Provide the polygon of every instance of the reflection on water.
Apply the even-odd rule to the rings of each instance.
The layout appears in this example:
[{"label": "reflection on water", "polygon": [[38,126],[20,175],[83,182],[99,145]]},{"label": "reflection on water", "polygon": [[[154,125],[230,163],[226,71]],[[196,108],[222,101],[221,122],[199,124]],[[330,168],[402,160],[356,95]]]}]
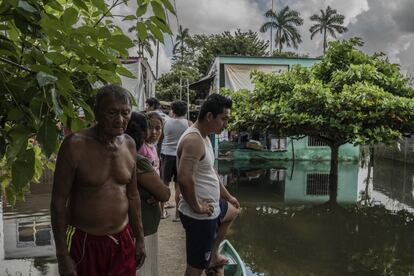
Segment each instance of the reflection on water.
[{"label": "reflection on water", "polygon": [[30,193],[26,194],[24,202],[17,202],[15,206],[6,205],[6,201],[3,197],[0,213],[0,275],[58,275],[55,257],[55,251],[53,235],[50,220],[49,208],[52,183],[52,173],[49,171],[45,171],[41,179],[41,183],[33,183],[30,187]]},{"label": "reflection on water", "polygon": [[[280,162],[253,164],[219,163],[219,173],[233,194],[238,197],[243,207],[242,213],[235,223],[229,237],[253,275],[414,275],[414,224],[413,220],[414,206],[413,165],[380,160],[375,160],[373,167],[361,167],[353,163],[341,163],[339,169],[338,193],[337,200],[340,206],[323,204],[329,199],[328,179],[329,163],[321,162]],[[7,205],[3,199],[0,211],[0,275],[57,275],[57,267],[54,255],[54,242],[50,222],[49,210],[52,174],[46,171],[40,184],[32,184],[24,202],[20,202],[12,207]]]},{"label": "reflection on water", "polygon": [[253,275],[414,275],[414,219],[413,182],[414,170],[408,165],[376,160],[374,167],[359,168],[358,164],[344,163],[339,165],[338,188],[338,205],[328,205],[329,194],[328,185],[329,163],[311,162],[280,162],[269,164],[241,164],[219,163],[219,172],[233,194],[239,198],[244,210],[234,224],[229,237]]}]

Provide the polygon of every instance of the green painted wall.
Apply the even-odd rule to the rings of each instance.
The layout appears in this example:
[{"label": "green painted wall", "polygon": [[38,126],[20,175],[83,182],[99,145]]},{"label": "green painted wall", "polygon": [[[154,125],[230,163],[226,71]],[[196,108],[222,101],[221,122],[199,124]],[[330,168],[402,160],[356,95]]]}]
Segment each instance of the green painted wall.
[{"label": "green painted wall", "polygon": [[[237,160],[290,160],[294,159],[297,160],[303,160],[326,161],[330,160],[330,147],[312,147],[308,146],[308,139],[306,136],[305,138],[298,140],[288,138],[287,140],[286,151],[260,151],[245,149],[235,149],[231,151],[230,157]],[[340,147],[339,152],[339,159],[342,161],[359,161],[359,146],[354,146],[351,144],[345,144]],[[294,146],[292,150],[292,142]]]},{"label": "green painted wall", "polygon": [[[237,182],[230,182],[229,189],[238,197],[249,202],[267,202],[273,204],[280,202],[297,204],[323,203],[329,201],[329,195],[327,194],[328,184],[319,186],[326,191],[326,195],[313,195],[307,191],[307,175],[313,173],[329,174],[330,166],[330,162],[324,161],[283,161],[257,162],[234,160],[231,162],[219,160],[218,163],[218,171],[220,175],[233,175]],[[358,177],[359,165],[355,162],[340,162],[338,169],[338,184],[337,199],[338,203],[353,204],[358,200]],[[308,190],[313,190],[310,186]]]},{"label": "green painted wall", "polygon": [[286,58],[264,57],[252,57],[230,56],[220,56],[217,57],[220,64],[250,64],[255,65],[253,64],[260,65],[287,65],[291,66],[292,65],[299,64],[303,66],[311,66],[320,60],[319,59],[309,58]]},{"label": "green painted wall", "polygon": [[[330,166],[330,162],[295,162],[294,172],[291,179],[290,176],[291,167],[286,168],[288,175],[286,176],[285,181],[284,201],[288,203],[295,203],[299,202],[303,203],[310,202],[314,203],[319,202],[323,203],[329,200],[329,195],[308,195],[306,191],[307,189],[307,174],[314,173],[324,173],[329,174]],[[358,163],[344,162],[340,162],[338,170],[338,195],[337,199],[338,203],[356,203],[358,196]]]}]

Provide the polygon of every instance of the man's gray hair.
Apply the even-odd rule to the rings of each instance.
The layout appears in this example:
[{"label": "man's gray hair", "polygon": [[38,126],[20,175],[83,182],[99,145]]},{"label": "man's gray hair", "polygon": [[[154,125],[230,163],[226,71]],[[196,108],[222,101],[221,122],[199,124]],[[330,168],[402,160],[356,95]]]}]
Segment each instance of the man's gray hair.
[{"label": "man's gray hair", "polygon": [[97,114],[102,110],[102,105],[103,101],[106,97],[111,96],[115,98],[126,102],[131,106],[131,102],[130,95],[127,90],[120,86],[115,84],[109,84],[100,88],[97,93],[95,99],[94,111],[96,115]]}]

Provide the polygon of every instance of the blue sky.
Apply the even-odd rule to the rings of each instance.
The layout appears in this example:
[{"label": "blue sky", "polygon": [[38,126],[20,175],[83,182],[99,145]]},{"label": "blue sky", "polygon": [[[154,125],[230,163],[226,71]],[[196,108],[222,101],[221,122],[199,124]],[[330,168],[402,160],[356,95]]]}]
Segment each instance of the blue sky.
[{"label": "blue sky", "polygon": [[[340,13],[346,16],[345,23],[349,31],[338,38],[347,38],[355,36],[363,37],[365,44],[362,50],[370,54],[380,51],[386,53],[392,62],[401,64],[403,71],[414,73],[414,21],[412,17],[414,13],[414,0],[287,0],[274,0],[274,7],[277,11],[287,5],[299,12],[304,20],[304,25],[300,29],[303,41],[298,50],[288,49],[289,50],[308,54],[312,57],[322,55],[322,36],[317,36],[310,40],[309,28],[312,24],[308,17],[329,5]],[[260,27],[266,20],[264,14],[271,6],[272,0],[175,0],[180,24],[189,29],[191,34],[211,34],[220,33],[227,30],[233,31],[237,29],[258,31]],[[171,64],[171,38],[166,36],[166,43],[162,46],[160,58],[160,73],[168,72]],[[175,17],[170,16],[170,21],[173,32],[177,30]],[[121,7],[122,12],[129,12],[129,9],[134,9],[134,5],[130,3],[129,7]],[[269,40],[269,33],[264,34],[259,33],[263,39]]]}]

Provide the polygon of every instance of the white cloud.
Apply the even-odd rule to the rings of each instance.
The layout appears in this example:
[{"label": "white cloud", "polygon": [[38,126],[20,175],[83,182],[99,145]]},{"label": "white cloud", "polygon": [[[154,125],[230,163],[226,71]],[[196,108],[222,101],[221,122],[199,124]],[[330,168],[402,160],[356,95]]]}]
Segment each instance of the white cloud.
[{"label": "white cloud", "polygon": [[[414,72],[414,21],[412,21],[412,15],[414,11],[414,0],[408,0],[317,0],[274,0],[274,9],[279,10],[286,5],[300,12],[305,24],[299,28],[303,41],[296,52],[307,53],[312,57],[322,55],[322,36],[316,36],[310,41],[309,27],[314,23],[308,19],[312,14],[319,13],[319,9],[324,9],[329,5],[345,16],[344,25],[348,27],[349,31],[343,35],[338,35],[338,38],[347,38],[355,36],[361,37],[365,42],[363,50],[369,53],[381,51],[387,54],[393,62],[401,62],[402,68]],[[261,25],[267,20],[264,16],[265,11],[269,9],[272,1],[266,0],[175,0],[177,6],[179,23],[189,30],[191,35],[196,34],[214,34],[239,29],[243,31],[252,30],[258,32]],[[160,46],[160,72],[165,72],[169,70],[171,63],[170,59],[172,46],[171,38],[167,36],[165,46]],[[135,1],[129,1],[132,3],[127,7],[122,7],[121,12],[125,13],[133,11],[136,7]],[[175,37],[177,28],[176,18],[170,15],[169,20]],[[258,33],[263,40],[269,40],[269,33]],[[126,22],[120,22],[121,26]]]},{"label": "white cloud", "polygon": [[262,23],[262,12],[259,8],[258,3],[253,2],[246,0],[191,0],[176,0],[176,2],[180,24],[189,29],[191,34],[213,34],[222,32],[226,30],[233,31],[238,29],[245,30],[258,30],[258,29]]}]

